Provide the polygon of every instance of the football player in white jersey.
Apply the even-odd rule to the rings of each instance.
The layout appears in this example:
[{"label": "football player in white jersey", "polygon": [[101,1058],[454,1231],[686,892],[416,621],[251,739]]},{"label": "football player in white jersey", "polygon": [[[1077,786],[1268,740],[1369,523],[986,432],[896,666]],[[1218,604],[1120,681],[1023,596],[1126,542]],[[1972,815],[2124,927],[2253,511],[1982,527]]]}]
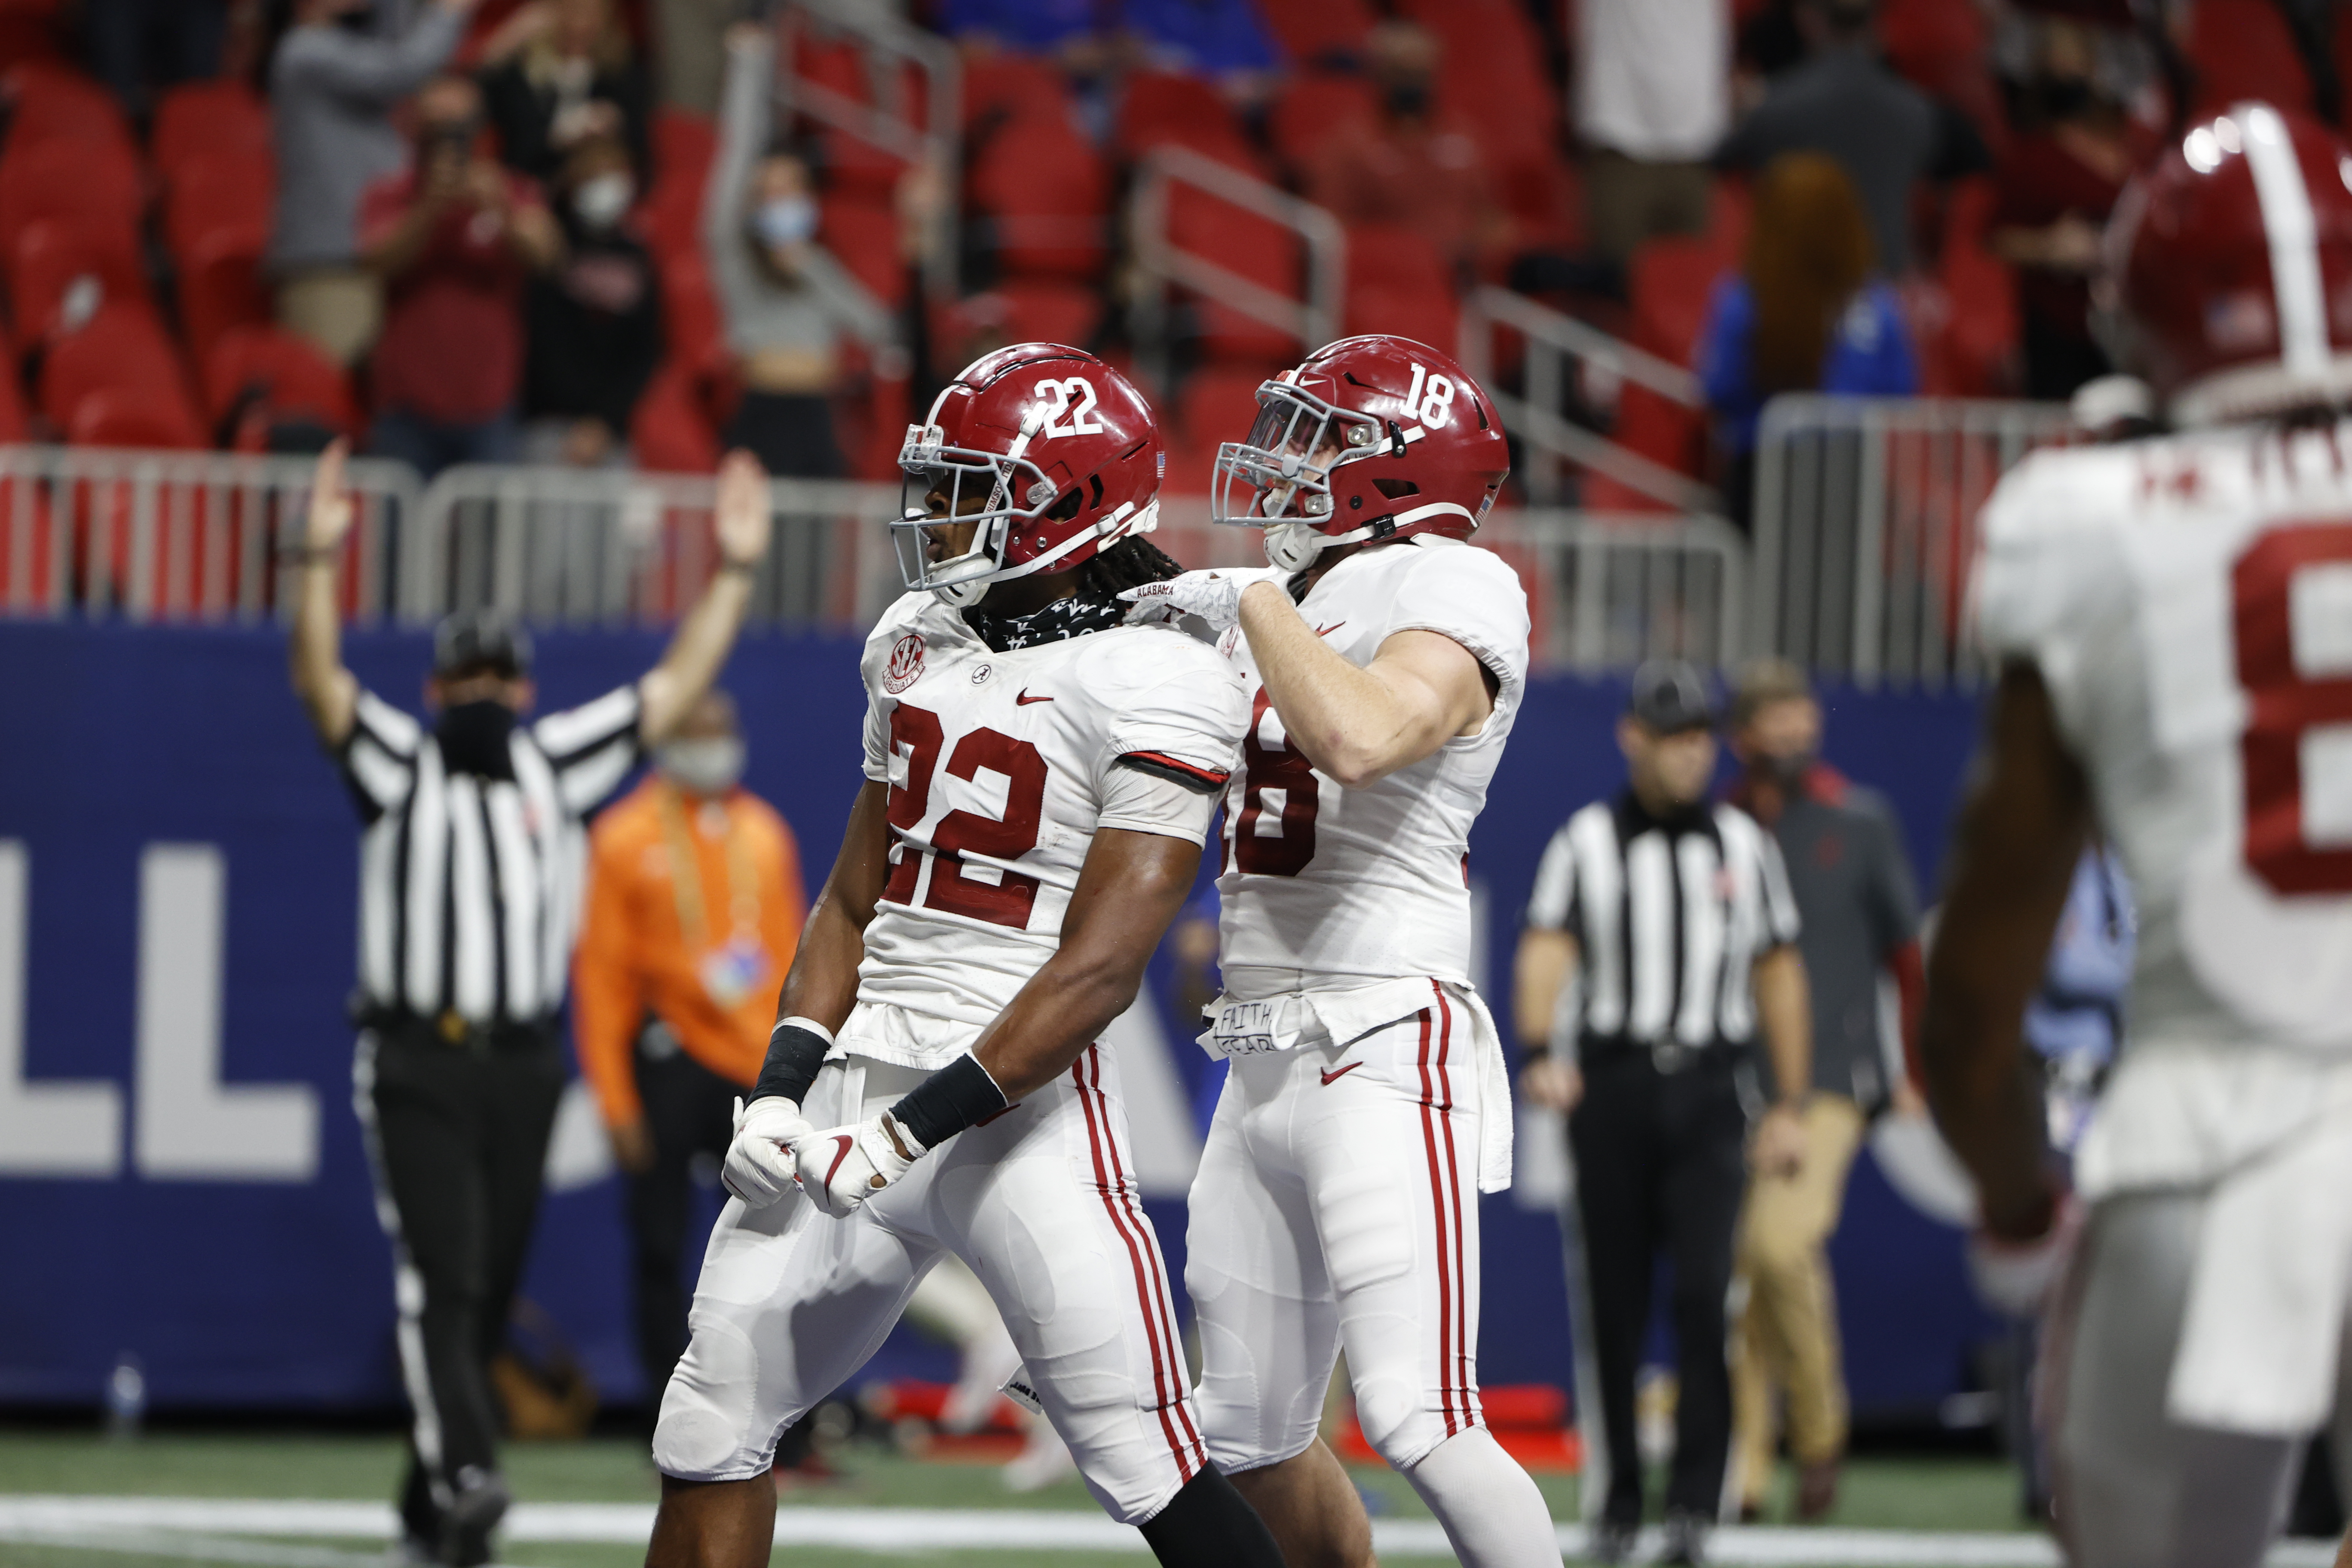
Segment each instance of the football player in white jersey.
[{"label": "football player in white jersey", "polygon": [[1372,1445],[1431,1504],[1461,1561],[1476,1568],[1558,1564],[1555,1531],[1538,1488],[1485,1428],[1475,1373],[1479,1288],[1478,1194],[1508,1184],[1511,1107],[1495,1026],[1472,985],[1466,844],[1525,690],[1529,619],[1521,583],[1500,557],[1467,542],[1508,471],[1507,442],[1490,402],[1449,357],[1411,340],[1371,335],[1335,342],[1262,388],[1249,439],[1221,447],[1212,507],[1215,521],[1263,527],[1273,573],[1196,573],[1129,592],[1142,615],[1189,613],[1216,627],[1252,691],[1243,769],[1227,786],[1220,961],[1226,987],[1202,1043],[1233,1062],[1191,1196],[1187,1285],[1200,1318],[1208,1448],[1272,1526],[1292,1568],[1370,1562],[1370,1528],[1350,1482],[1316,1431],[1338,1351],[1345,1344],[1360,1426]]},{"label": "football player in white jersey", "polygon": [[[2254,103],[2199,125],[2125,192],[2107,237],[2116,347],[2168,401],[2173,437],[2031,456],[2003,479],[1983,514],[1975,594],[1981,640],[2002,664],[1976,784],[1959,826],[1929,982],[1922,1048],[1931,1105],[1981,1193],[1974,1262],[1987,1294],[2048,1324],[2040,1388],[2058,1528],[2073,1562],[2096,1568],[2226,1568],[2259,1563],[2281,1518],[2303,1442],[2337,1410],[2352,1290],[2352,474],[2343,404],[2352,396],[2352,153],[2326,130]],[[2047,1160],[2038,1080],[2019,1034],[2084,844],[2096,832],[2112,840],[2138,890],[2140,925],[2126,1043],[2074,1155],[2071,1193]]]},{"label": "football player in white jersey", "polygon": [[665,1486],[647,1563],[667,1568],[747,1568],[768,1563],[775,1507],[768,1473],[778,1433],[855,1372],[888,1333],[921,1274],[946,1251],[969,1263],[1002,1311],[1035,1394],[1107,1512],[1139,1528],[1162,1563],[1276,1568],[1275,1541],[1209,1458],[1190,1388],[1163,1259],[1139,1199],[1115,1063],[1092,1042],[1135,997],[1145,963],[1190,889],[1208,826],[1247,718],[1246,695],[1231,666],[1198,640],[1162,627],[1127,627],[1116,592],[1178,571],[1148,543],[1164,459],[1150,412],[1122,375],[1082,350],[1027,343],[975,361],[943,391],[902,448],[908,505],[897,535],[909,586],[867,639],[865,784],[779,999],[780,1021],[724,1167],[731,1201],[715,1227],[691,1313],[692,1341],[664,1397],[653,1449]]}]

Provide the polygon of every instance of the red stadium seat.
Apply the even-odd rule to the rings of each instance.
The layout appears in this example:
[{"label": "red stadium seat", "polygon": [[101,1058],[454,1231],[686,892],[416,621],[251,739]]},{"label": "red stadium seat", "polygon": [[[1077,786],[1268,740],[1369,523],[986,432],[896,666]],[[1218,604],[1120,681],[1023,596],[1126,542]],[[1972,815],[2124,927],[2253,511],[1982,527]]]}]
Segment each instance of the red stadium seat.
[{"label": "red stadium seat", "polygon": [[646,183],[654,184],[682,178],[700,189],[716,150],[716,129],[709,117],[666,105],[655,110],[650,125],[651,153],[656,167],[646,173]]},{"label": "red stadium seat", "polygon": [[1451,292],[1377,284],[1349,290],[1342,318],[1346,334],[1383,333],[1409,338],[1451,353],[1459,337],[1459,308]]},{"label": "red stadium seat", "polygon": [[719,440],[695,394],[693,374],[675,361],[657,370],[636,405],[632,417],[630,437],[637,465],[651,471],[708,473],[714,469],[719,456]]},{"label": "red stadium seat", "polygon": [[[58,339],[43,360],[39,395],[41,410],[58,427],[71,429],[76,410],[86,398],[101,390],[144,386],[187,405],[185,375],[171,340],[151,309],[143,304],[117,301],[104,307],[82,327]],[[196,424],[192,405],[187,410],[190,424]]]},{"label": "red stadium seat", "polygon": [[73,226],[136,234],[144,203],[144,189],[134,154],[125,150],[109,156],[104,144],[51,141],[25,145],[11,140],[0,153],[0,243],[34,220],[46,217],[61,219]]},{"label": "red stadium seat", "polygon": [[1095,338],[1104,312],[1104,301],[1098,291],[1086,286],[1053,280],[1013,280],[997,290],[1004,301],[1004,330],[1009,342],[1048,342],[1085,347]]},{"label": "red stadium seat", "polygon": [[118,230],[76,228],[57,219],[39,219],[16,232],[8,248],[9,299],[18,337],[26,342],[49,339],[68,329],[68,314],[74,311],[85,319],[106,301],[148,302],[150,290],[137,255]]},{"label": "red stadium seat", "polygon": [[1371,8],[1361,0],[1260,0],[1259,9],[1267,26],[1292,61],[1303,64],[1324,58],[1354,55],[1375,22]]},{"label": "red stadium seat", "polygon": [[1125,76],[1113,129],[1114,144],[1131,157],[1162,141],[1186,141],[1204,126],[1221,127],[1238,134],[1229,105],[1210,84],[1194,76],[1139,69]]},{"label": "red stadium seat", "polygon": [[[1202,256],[1285,298],[1298,298],[1302,288],[1303,258],[1297,236],[1287,228],[1193,187],[1180,185],[1171,192],[1168,229],[1173,245],[1183,252]],[[1205,299],[1198,304],[1200,351],[1213,360],[1256,363],[1295,354],[1298,343],[1290,334]]]},{"label": "red stadium seat", "polygon": [[2197,0],[2190,15],[2190,37],[2185,52],[2194,73],[2193,109],[2199,116],[2221,113],[2237,100],[2258,98],[2285,110],[2309,114],[2313,106],[2312,81],[2284,16],[2275,0]]},{"label": "red stadium seat", "polygon": [[1359,77],[1311,73],[1296,79],[1273,104],[1268,120],[1269,138],[1278,157],[1296,169],[1307,164],[1329,139],[1371,123],[1376,116],[1376,98],[1370,86]]},{"label": "red stadium seat", "polygon": [[30,64],[59,64],[66,58],[68,46],[61,26],[63,0],[0,0],[0,68]]},{"label": "red stadium seat", "polygon": [[168,390],[142,385],[100,387],[78,402],[65,428],[66,439],[75,445],[138,448],[199,449],[209,445],[184,399]]},{"label": "red stadium seat", "polygon": [[261,168],[266,175],[274,155],[268,104],[246,84],[229,79],[181,84],[165,90],[158,100],[151,137],[151,158],[160,176],[169,184],[181,166],[193,158],[226,156]]},{"label": "red stadium seat", "polygon": [[180,161],[165,192],[162,222],[166,247],[174,257],[185,260],[207,237],[225,229],[269,231],[273,219],[275,196],[270,165],[228,153],[214,152],[195,154]]},{"label": "red stadium seat", "polygon": [[1009,126],[985,142],[971,175],[975,207],[994,218],[999,263],[1008,275],[1090,279],[1099,274],[1108,258],[1110,172],[1099,155],[1064,121],[1033,117]]},{"label": "red stadium seat", "polygon": [[127,118],[112,94],[100,83],[78,69],[55,65],[28,63],[10,72],[5,87],[9,106],[8,139],[12,145],[27,145],[49,140],[110,143],[126,151],[136,151]]},{"label": "red stadium seat", "polygon": [[221,334],[203,363],[205,412],[216,429],[241,415],[243,424],[258,424],[264,433],[272,418],[299,418],[351,435],[359,426],[357,405],[346,373],[305,339],[269,324],[234,327]]},{"label": "red stadium seat", "polygon": [[233,329],[268,324],[272,315],[269,295],[265,283],[263,259],[268,234],[266,228],[221,229],[206,237],[179,260],[177,289],[180,319],[191,353],[198,363],[205,363],[218,338]]},{"label": "red stadium seat", "polygon": [[659,267],[664,329],[671,360],[687,368],[696,378],[725,374],[731,362],[725,343],[723,314],[698,250],[689,250],[662,257]]},{"label": "red stadium seat", "polygon": [[910,277],[908,265],[900,253],[898,216],[890,204],[828,193],[823,199],[819,239],[853,276],[883,303],[894,309],[904,302]]},{"label": "red stadium seat", "polygon": [[1393,224],[1360,224],[1348,226],[1346,266],[1349,293],[1351,297],[1360,289],[1377,287],[1451,296],[1452,284],[1445,263],[1434,243],[1418,230]]},{"label": "red stadium seat", "polygon": [[967,131],[984,120],[1007,121],[1039,116],[1059,118],[1066,112],[1066,89],[1060,74],[1048,63],[1036,58],[1005,53],[967,57],[964,63],[962,115]]}]

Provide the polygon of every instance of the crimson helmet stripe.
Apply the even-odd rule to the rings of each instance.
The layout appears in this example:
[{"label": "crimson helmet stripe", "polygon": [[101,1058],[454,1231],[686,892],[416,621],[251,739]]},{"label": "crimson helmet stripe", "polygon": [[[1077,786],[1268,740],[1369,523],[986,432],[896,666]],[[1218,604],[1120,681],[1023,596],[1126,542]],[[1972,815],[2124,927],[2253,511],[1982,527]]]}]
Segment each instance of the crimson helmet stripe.
[{"label": "crimson helmet stripe", "polygon": [[2317,226],[2309,192],[2287,126],[2276,110],[2264,103],[2236,105],[2230,118],[2238,122],[2269,246],[2283,364],[2291,373],[2319,374],[2327,367],[2330,350],[2317,243]]}]

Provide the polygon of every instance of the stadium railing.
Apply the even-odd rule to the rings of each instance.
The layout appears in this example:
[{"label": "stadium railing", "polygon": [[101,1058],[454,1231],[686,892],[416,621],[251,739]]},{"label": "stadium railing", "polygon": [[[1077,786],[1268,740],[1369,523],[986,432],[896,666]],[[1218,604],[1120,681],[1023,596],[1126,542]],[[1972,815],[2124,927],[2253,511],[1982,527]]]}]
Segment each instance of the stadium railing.
[{"label": "stadium railing", "polygon": [[[1346,284],[1345,229],[1333,213],[1186,147],[1160,145],[1147,155],[1138,168],[1126,216],[1137,274],[1129,322],[1149,376],[1163,389],[1168,384],[1169,295],[1171,286],[1190,289],[1247,318],[1299,339],[1308,352],[1338,337]],[[1307,256],[1303,298],[1291,297],[1234,271],[1211,255],[1181,248],[1171,233],[1171,195],[1178,186],[1188,186],[1298,234]]]},{"label": "stadium railing", "polygon": [[[306,458],[44,446],[0,446],[0,610],[17,616],[100,616],[139,621],[257,621],[274,613],[279,551],[299,542],[314,463]],[[362,624],[383,618],[393,605],[395,551],[420,514],[421,487],[407,464],[362,459],[348,468],[357,510],[343,584],[346,613]]]},{"label": "stadium railing", "polygon": [[2065,405],[1946,399],[1873,399],[1785,394],[1765,406],[1756,458],[1750,624],[1758,647],[1862,685],[1936,687],[1975,684],[1984,673],[1970,637],[1964,603],[1979,513],[2000,475],[2032,449],[2076,438]]},{"label": "stadium railing", "polygon": [[[1706,407],[1700,381],[1693,372],[1510,290],[1487,285],[1472,290],[1463,302],[1459,349],[1463,366],[1488,390],[1508,429],[1519,437],[1525,449],[1527,493],[1542,504],[1560,498],[1563,464],[1593,470],[1689,514],[1719,514],[1722,499],[1705,484],[1559,415],[1571,367],[1582,377],[1588,400],[1613,404],[1618,385],[1632,382],[1686,409]],[[1520,394],[1496,371],[1512,337],[1519,339],[1524,355]]]}]

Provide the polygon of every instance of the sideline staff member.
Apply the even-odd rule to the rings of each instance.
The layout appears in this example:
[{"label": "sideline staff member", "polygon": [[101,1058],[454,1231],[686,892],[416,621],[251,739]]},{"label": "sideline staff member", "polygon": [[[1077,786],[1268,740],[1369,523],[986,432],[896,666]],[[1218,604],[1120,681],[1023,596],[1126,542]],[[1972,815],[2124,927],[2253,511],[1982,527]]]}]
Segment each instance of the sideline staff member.
[{"label": "sideline staff member", "polygon": [[321,457],[314,482],[289,652],[293,684],[323,742],[335,755],[362,815],[359,1024],[354,1088],[377,1184],[379,1217],[394,1243],[401,1367],[415,1415],[400,1510],[411,1557],[461,1565],[488,1561],[488,1535],[509,1500],[499,1473],[486,1363],[499,1343],[533,1219],[549,1133],[564,1076],[557,1026],[577,906],[583,816],[623,781],[644,745],[663,743],[707,689],[736,637],[771,529],[764,477],[748,455],[731,454],[721,469],[715,525],[725,564],[679,626],[659,665],[642,679],[581,707],[523,724],[534,694],[528,637],[493,613],[453,615],[435,633],[430,729],[362,689],[341,660],[334,569],[353,512],[342,481],[347,446],[339,440]]},{"label": "sideline staff member", "polygon": [[635,1250],[636,1333],[649,1405],[656,1407],[688,1338],[684,1266],[691,1204],[689,1166],[698,1152],[721,1161],[733,1134],[732,1104],[757,1079],[807,905],[795,841],[784,820],[769,805],[738,785],[746,755],[732,700],[717,689],[706,694],[656,756],[654,775],[601,816],[593,832],[587,905],[574,963],[573,1028],[583,1071],[595,1090],[618,1162],[628,1174],[627,1215]]},{"label": "sideline staff member", "polygon": [[1666,1496],[1666,1563],[1698,1563],[1720,1505],[1731,1422],[1725,1347],[1735,1232],[1746,1182],[1749,1049],[1760,1023],[1779,1084],[1797,1086],[1759,1119],[1753,1159],[1763,1176],[1792,1174],[1800,1158],[1811,1039],[1805,973],[1794,945],[1800,922],[1778,850],[1754,821],[1734,806],[1705,805],[1717,754],[1706,679],[1689,664],[1655,660],[1639,668],[1617,737],[1628,762],[1629,789],[1578,811],[1552,838],[1539,865],[1515,966],[1516,1027],[1528,1056],[1521,1089],[1534,1105],[1568,1112],[1591,1309],[1575,1312],[1580,1366],[1596,1365],[1604,1437],[1585,1479],[1595,1560],[1621,1563],[1630,1552],[1643,1502],[1633,1394],[1659,1250],[1672,1257],[1679,1383],[1675,1458]]}]

